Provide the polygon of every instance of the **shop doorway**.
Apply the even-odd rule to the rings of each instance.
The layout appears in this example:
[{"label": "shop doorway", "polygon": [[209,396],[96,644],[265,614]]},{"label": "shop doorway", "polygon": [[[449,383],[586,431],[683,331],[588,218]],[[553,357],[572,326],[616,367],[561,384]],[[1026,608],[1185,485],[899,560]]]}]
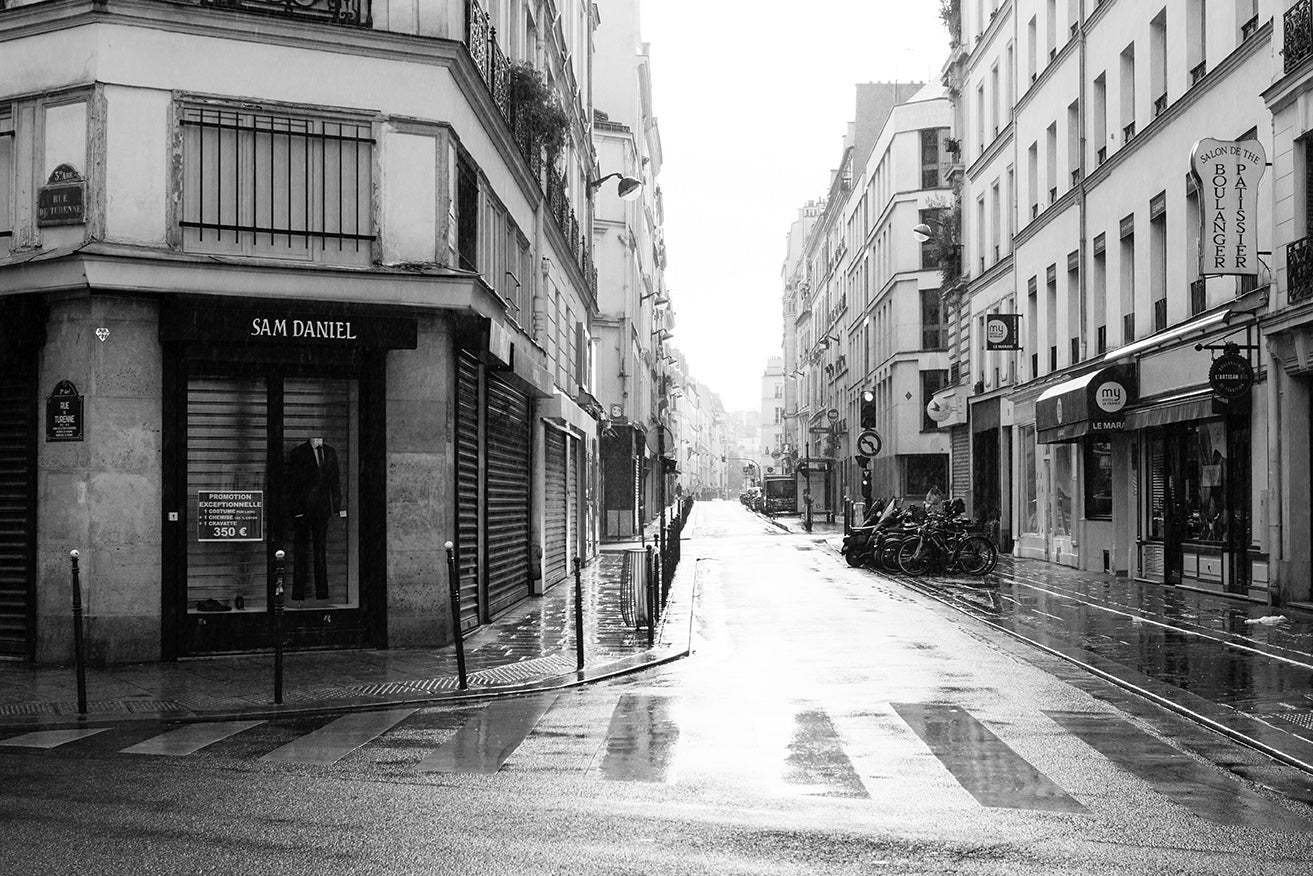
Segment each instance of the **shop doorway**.
[{"label": "shop doorway", "polygon": [[183,365],[175,396],[178,439],[174,456],[172,493],[179,517],[172,530],[174,644],[177,656],[270,649],[273,645],[272,620],[278,569],[276,551],[283,550],[284,644],[293,649],[381,646],[386,632],[382,612],[383,550],[383,478],[376,473],[383,449],[376,425],[383,421],[374,371],[341,363],[332,365],[194,362]]}]

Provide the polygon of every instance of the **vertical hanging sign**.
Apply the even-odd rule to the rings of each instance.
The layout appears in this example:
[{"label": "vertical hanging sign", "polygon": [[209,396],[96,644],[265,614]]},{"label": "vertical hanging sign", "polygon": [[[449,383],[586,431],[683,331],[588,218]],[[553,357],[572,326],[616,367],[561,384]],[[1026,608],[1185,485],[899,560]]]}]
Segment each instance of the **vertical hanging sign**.
[{"label": "vertical hanging sign", "polygon": [[1222,141],[1206,138],[1196,142],[1191,154],[1191,171],[1196,180],[1200,196],[1201,232],[1200,275],[1257,275],[1259,268],[1257,252],[1257,187],[1266,167],[1266,153],[1258,140]]}]

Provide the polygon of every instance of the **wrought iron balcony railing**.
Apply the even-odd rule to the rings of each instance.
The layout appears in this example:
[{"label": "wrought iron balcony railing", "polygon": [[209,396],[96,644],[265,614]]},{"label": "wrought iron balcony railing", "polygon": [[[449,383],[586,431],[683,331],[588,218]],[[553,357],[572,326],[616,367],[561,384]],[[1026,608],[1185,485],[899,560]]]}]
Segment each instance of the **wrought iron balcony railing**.
[{"label": "wrought iron balcony railing", "polygon": [[[372,23],[371,0],[200,0],[202,6],[206,6],[297,18],[320,20],[328,23],[355,26],[370,27]],[[0,0],[0,9],[4,8],[4,1]]]},{"label": "wrought iron balcony railing", "polygon": [[1299,0],[1284,13],[1283,24],[1284,37],[1283,44],[1284,72],[1289,72],[1311,55],[1313,55],[1313,0]]},{"label": "wrought iron balcony railing", "polygon": [[1244,23],[1241,27],[1241,41],[1246,40],[1255,34],[1259,25],[1259,17],[1256,13],[1254,16]]},{"label": "wrought iron balcony railing", "polygon": [[1190,313],[1192,316],[1203,312],[1207,307],[1207,289],[1206,280],[1202,277],[1191,282],[1189,287],[1190,295]]},{"label": "wrought iron balcony railing", "polygon": [[1292,305],[1313,299],[1313,234],[1286,245],[1287,276],[1287,301]]}]

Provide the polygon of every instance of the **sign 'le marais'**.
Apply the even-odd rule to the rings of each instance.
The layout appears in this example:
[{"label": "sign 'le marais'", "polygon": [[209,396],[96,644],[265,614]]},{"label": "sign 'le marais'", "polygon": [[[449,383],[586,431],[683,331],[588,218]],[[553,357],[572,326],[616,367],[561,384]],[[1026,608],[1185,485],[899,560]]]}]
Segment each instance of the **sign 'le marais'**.
[{"label": "sign 'le marais'", "polygon": [[1191,168],[1201,196],[1201,220],[1200,275],[1257,275],[1259,270],[1256,231],[1257,186],[1266,169],[1266,152],[1257,140],[1223,141],[1206,138],[1195,143],[1191,158]]}]

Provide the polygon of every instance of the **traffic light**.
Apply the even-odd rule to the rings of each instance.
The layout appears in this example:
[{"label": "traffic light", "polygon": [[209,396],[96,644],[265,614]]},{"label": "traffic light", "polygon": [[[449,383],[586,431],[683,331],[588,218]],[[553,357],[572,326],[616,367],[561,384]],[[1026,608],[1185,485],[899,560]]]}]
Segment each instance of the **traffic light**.
[{"label": "traffic light", "polygon": [[862,391],[860,406],[860,425],[862,429],[874,429],[877,425],[877,414],[875,394],[873,390],[868,389]]},{"label": "traffic light", "polygon": [[871,501],[872,493],[872,477],[870,471],[863,469],[861,476],[861,493],[865,502],[869,505]]}]

